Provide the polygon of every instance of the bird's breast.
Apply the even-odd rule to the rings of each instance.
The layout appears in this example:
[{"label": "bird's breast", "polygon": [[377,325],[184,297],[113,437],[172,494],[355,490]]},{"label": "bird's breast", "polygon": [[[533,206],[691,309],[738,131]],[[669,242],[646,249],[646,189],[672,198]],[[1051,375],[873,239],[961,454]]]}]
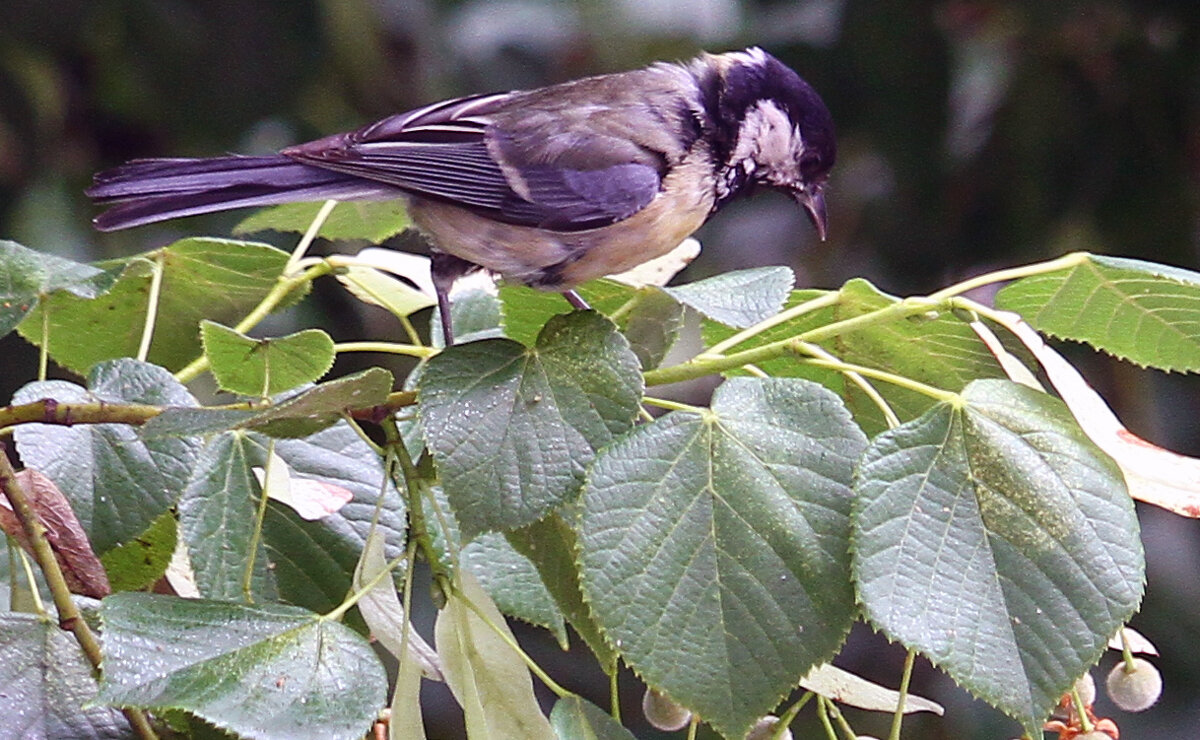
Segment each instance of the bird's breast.
[{"label": "bird's breast", "polygon": [[557,231],[503,223],[466,209],[443,202],[413,197],[408,210],[415,225],[442,251],[481,266],[509,279],[549,290],[565,290],[592,279],[623,272],[670,251],[701,226],[712,212],[715,199],[711,168],[707,161],[699,157],[683,160],[666,175],[659,194],[648,205],[627,219],[602,227],[578,231]]}]

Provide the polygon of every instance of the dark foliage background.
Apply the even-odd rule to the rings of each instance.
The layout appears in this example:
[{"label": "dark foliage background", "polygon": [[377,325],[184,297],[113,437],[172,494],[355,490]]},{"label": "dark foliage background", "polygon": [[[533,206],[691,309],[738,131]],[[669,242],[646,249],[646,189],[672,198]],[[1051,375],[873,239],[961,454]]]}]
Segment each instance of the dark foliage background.
[{"label": "dark foliage background", "polygon": [[[893,293],[923,292],[980,271],[1083,249],[1200,268],[1200,3],[1104,0],[1048,2],[849,0],[619,0],[459,2],[448,0],[6,0],[0,36],[0,237],[82,260],[129,254],[193,233],[225,234],[239,216],[225,214],[105,236],[89,229],[93,210],[81,193],[93,172],[132,157],[260,152],[347,128],[445,96],[532,85],[758,43],[792,65],[821,91],[839,124],[841,157],[830,188],[831,240],[818,245],[800,210],[768,195],[730,208],[699,234],[707,249],[688,277],[763,264],[789,264],[802,284],[830,287],[860,275]],[[1200,626],[1200,542],[1196,523],[1144,509],[1143,532],[1149,559],[1149,591],[1139,625],[1162,649],[1166,691],[1160,706],[1143,716],[1116,715],[1126,737],[1192,737],[1200,733],[1200,654],[1191,647]],[[1123,367],[1087,350],[1067,348],[1135,432],[1181,452],[1200,455],[1200,384],[1194,379]],[[949,720],[913,722],[911,737],[1001,738],[1015,727],[964,695],[926,665],[918,671],[915,689],[948,705]],[[396,326],[330,295],[322,313],[297,320],[322,325],[338,337],[388,336]],[[895,685],[903,652],[861,628],[840,663]],[[13,335],[0,342],[0,392],[5,397],[35,374],[35,353]],[[569,687],[582,689],[598,679],[580,650],[561,658],[547,639],[535,649]],[[431,737],[456,737],[452,710],[444,726]],[[856,729],[886,733],[855,713]],[[626,716],[634,715],[638,693],[631,688]]]}]

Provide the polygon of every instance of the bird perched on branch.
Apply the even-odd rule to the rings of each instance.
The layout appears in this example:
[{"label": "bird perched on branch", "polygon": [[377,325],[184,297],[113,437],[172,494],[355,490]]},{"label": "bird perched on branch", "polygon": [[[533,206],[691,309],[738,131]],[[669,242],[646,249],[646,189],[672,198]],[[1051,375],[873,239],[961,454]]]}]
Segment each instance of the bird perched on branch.
[{"label": "bird perched on branch", "polygon": [[445,336],[451,340],[448,292],[455,278],[480,267],[533,287],[561,291],[575,307],[587,307],[571,288],[587,280],[621,272],[672,250],[729,200],[759,187],[788,192],[805,208],[822,240],[826,234],[825,182],[837,154],[832,117],[814,89],[789,68],[759,48],[713,55],[707,53],[685,64],[658,63],[640,70],[596,76],[533,90],[477,95],[441,102],[265,156],[228,156],[206,159],[141,159],[98,174],[87,193],[100,204],[115,204],[93,221],[99,230],[116,230],[187,215],[300,201],[404,199],[413,223],[432,241],[434,278]]}]

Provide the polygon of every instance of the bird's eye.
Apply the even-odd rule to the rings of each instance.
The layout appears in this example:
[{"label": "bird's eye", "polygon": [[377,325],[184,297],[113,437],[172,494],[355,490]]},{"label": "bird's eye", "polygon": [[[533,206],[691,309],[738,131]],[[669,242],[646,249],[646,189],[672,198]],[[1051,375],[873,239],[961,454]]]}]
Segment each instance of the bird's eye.
[{"label": "bird's eye", "polygon": [[812,176],[817,175],[825,171],[825,169],[822,158],[819,155],[815,154],[807,154],[801,157],[800,164],[800,171],[802,176],[807,179]]}]

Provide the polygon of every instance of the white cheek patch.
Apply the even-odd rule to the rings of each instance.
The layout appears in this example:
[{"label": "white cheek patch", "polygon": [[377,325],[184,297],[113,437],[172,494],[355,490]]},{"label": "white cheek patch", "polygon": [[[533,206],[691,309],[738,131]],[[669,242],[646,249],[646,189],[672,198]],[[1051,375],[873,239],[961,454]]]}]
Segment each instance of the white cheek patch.
[{"label": "white cheek patch", "polygon": [[747,110],[740,127],[737,142],[730,162],[734,164],[741,164],[744,171],[751,172],[759,168],[780,176],[787,176],[795,172],[804,149],[803,142],[787,115],[772,101],[763,99]]}]

